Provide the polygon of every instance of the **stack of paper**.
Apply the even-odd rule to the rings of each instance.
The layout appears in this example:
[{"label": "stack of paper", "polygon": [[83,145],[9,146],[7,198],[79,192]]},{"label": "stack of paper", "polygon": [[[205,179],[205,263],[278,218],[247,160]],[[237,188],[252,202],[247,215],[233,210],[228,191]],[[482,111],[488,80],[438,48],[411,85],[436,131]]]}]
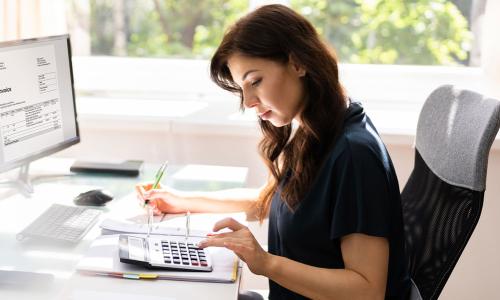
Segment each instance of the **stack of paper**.
[{"label": "stack of paper", "polygon": [[[111,234],[126,233],[143,234],[147,233],[147,217],[143,214],[125,218],[119,216],[115,218],[110,218],[103,220],[100,225],[103,234]],[[170,214],[161,216],[155,216],[151,233],[152,234],[184,236],[186,232],[186,218],[185,214]],[[227,217],[229,214],[200,214],[192,213],[190,222],[191,226],[189,235],[193,237],[206,237],[207,233],[211,232],[215,222]],[[234,213],[230,215],[241,223],[245,223],[246,213]]]},{"label": "stack of paper", "polygon": [[[233,252],[224,248],[219,248],[211,247],[206,249],[212,257],[213,272],[199,272],[155,270],[153,271],[143,267],[129,264],[121,263],[119,257],[118,248],[119,235],[105,235],[96,239],[91,245],[86,254],[76,267],[78,271],[86,274],[107,276],[136,279],[162,279],[209,282],[229,283],[233,282],[237,279],[238,271],[238,259]],[[189,240],[193,242],[197,242],[202,239],[193,237]]]},{"label": "stack of paper", "polygon": [[[124,233],[141,234],[147,234],[147,224],[129,222],[110,219],[105,219],[100,225],[103,235]],[[158,235],[163,235],[184,236],[186,233],[186,227],[174,227],[166,226],[160,223],[154,223],[151,230],[151,234]],[[210,231],[196,230],[190,230],[189,237],[198,237],[202,238],[206,236]]]}]

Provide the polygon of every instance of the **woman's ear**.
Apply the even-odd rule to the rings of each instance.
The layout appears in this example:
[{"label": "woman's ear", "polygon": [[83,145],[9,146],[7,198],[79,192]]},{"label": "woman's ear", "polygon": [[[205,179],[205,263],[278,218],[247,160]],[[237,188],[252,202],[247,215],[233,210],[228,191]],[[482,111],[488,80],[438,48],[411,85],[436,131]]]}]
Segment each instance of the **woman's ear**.
[{"label": "woman's ear", "polygon": [[298,77],[302,77],[306,75],[306,71],[301,64],[300,65],[291,53],[289,56],[289,65],[292,69],[298,76]]}]

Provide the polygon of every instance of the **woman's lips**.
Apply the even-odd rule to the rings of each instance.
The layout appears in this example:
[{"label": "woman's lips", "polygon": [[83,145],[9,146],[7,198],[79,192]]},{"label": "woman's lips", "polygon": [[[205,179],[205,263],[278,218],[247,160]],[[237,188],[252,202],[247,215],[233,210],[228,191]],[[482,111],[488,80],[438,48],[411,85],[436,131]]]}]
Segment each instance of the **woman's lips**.
[{"label": "woman's lips", "polygon": [[272,111],[270,110],[267,111],[258,115],[262,120],[268,120],[270,116]]}]

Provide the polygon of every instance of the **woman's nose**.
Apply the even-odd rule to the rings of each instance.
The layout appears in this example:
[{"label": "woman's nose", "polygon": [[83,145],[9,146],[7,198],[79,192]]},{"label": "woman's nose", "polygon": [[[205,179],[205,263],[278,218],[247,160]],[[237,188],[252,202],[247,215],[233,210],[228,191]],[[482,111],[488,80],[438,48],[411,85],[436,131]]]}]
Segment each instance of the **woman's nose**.
[{"label": "woman's nose", "polygon": [[243,92],[243,104],[245,107],[246,108],[252,108],[256,106],[259,102],[258,97],[254,94],[244,91]]}]

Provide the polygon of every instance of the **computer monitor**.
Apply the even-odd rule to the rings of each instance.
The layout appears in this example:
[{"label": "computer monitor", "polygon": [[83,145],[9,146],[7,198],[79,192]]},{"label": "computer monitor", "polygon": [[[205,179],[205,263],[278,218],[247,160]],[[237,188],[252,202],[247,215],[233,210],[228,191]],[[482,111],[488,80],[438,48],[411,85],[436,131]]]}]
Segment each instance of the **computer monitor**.
[{"label": "computer monitor", "polygon": [[76,114],[75,99],[69,34],[49,37],[0,42],[0,173],[20,167],[19,177],[15,182],[29,192],[33,191],[29,178],[28,171],[30,162],[64,149],[79,142],[80,138]]}]

